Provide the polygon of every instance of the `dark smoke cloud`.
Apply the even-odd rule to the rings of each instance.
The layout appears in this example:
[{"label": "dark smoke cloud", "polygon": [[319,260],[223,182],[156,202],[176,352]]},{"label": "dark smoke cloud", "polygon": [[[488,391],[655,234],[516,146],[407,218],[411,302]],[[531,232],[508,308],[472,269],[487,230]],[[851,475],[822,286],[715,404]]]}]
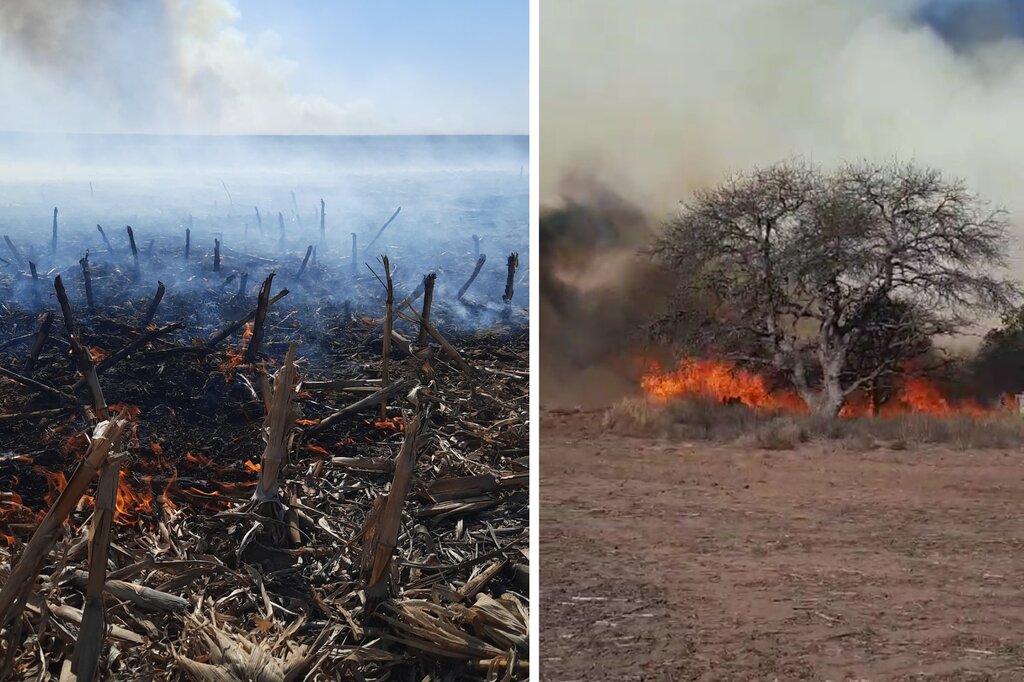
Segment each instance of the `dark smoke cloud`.
[{"label": "dark smoke cloud", "polygon": [[543,210],[540,222],[541,303],[540,312],[541,358],[541,398],[546,406],[579,404],[589,407],[601,405],[629,388],[636,375],[625,350],[632,347],[638,355],[645,352],[641,327],[663,300],[657,292],[668,290],[660,274],[640,252],[652,235],[652,225],[642,209],[590,177],[576,175],[565,179],[563,193],[574,198]]}]

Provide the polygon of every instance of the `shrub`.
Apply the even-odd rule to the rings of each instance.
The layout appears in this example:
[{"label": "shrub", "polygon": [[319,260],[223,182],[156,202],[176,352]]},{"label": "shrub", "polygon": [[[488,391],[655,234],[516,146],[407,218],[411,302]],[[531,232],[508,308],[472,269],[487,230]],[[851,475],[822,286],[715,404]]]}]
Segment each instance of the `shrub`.
[{"label": "shrub", "polygon": [[754,441],[760,449],[773,450],[783,450],[794,449],[800,444],[810,441],[810,434],[804,426],[798,423],[791,417],[779,417],[759,427],[754,435]]}]

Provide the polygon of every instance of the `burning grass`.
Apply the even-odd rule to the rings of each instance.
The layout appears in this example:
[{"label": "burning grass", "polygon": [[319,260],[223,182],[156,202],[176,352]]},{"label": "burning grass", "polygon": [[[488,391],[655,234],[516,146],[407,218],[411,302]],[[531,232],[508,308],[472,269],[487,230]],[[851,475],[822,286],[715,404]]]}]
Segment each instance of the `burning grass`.
[{"label": "burning grass", "polygon": [[[740,368],[730,362],[712,359],[684,358],[674,369],[666,370],[656,363],[651,363],[641,380],[641,386],[645,394],[654,402],[665,402],[677,397],[691,395],[706,396],[717,401],[741,404],[757,410],[803,414],[808,411],[805,402],[794,390],[783,387],[773,387],[762,375]],[[847,418],[869,416],[876,412],[881,416],[894,416],[908,414],[926,414],[939,416],[960,415],[979,416],[996,412],[1000,407],[985,407],[972,398],[950,399],[936,382],[926,377],[909,374],[900,378],[893,395],[875,409],[868,396],[858,392],[852,395],[839,414]]]},{"label": "burning grass", "polygon": [[741,404],[728,404],[706,396],[687,396],[655,400],[645,397],[629,397],[619,400],[606,411],[603,420],[604,427],[622,434],[678,440],[706,440],[766,449],[793,449],[808,441],[831,441],[842,447],[857,449],[880,447],[903,449],[909,446],[939,444],[963,450],[1014,448],[1024,445],[1024,417],[1008,412],[992,412],[981,415],[909,413],[864,417],[825,418],[773,409],[754,409]]}]

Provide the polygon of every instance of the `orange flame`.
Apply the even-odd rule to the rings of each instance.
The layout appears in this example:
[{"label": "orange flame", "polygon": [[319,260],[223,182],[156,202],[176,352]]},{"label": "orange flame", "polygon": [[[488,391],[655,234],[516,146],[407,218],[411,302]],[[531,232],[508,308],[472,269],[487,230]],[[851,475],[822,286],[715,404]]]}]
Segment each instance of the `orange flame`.
[{"label": "orange flame", "polygon": [[806,412],[806,406],[800,397],[793,391],[770,392],[762,376],[737,368],[733,364],[720,361],[688,358],[683,360],[674,371],[664,372],[657,365],[640,381],[645,393],[656,402],[664,403],[673,398],[685,395],[698,395],[713,398],[724,402],[737,401],[756,409]]},{"label": "orange flame", "polygon": [[116,403],[108,406],[109,411],[118,413],[119,416],[127,419],[130,421],[134,421],[142,411],[138,406],[126,403]]},{"label": "orange flame", "polygon": [[161,495],[161,499],[165,513],[169,515],[179,507],[172,501],[171,496],[172,489],[176,488],[176,484],[178,476],[178,471],[175,469],[170,480],[168,482]]},{"label": "orange flame", "polygon": [[68,484],[65,474],[60,471],[51,471],[41,466],[34,466],[35,471],[46,479],[48,487],[48,492],[44,497],[47,507],[51,507]]},{"label": "orange flame", "polygon": [[147,476],[143,478],[144,488],[140,491],[135,489],[129,481],[125,470],[120,470],[119,481],[115,504],[116,513],[114,521],[120,525],[136,525],[143,514],[151,514],[153,510],[152,487],[151,488],[152,476]]},{"label": "orange flame", "polygon": [[238,349],[226,349],[227,359],[218,366],[218,370],[230,377],[234,369],[242,365],[245,351],[253,334],[253,322],[247,322],[243,333],[242,342]]},{"label": "orange flame", "polygon": [[162,468],[164,467],[163,448],[159,443],[154,442],[150,443],[150,448],[153,453],[154,457],[154,462],[156,466]]},{"label": "orange flame", "polygon": [[[807,412],[807,406],[794,390],[770,390],[764,378],[758,374],[738,368],[730,362],[688,358],[681,361],[675,370],[665,371],[655,364],[642,378],[640,382],[645,394],[654,402],[664,403],[673,398],[688,395],[702,396],[725,402],[737,402],[758,410],[777,410],[801,413]],[[924,377],[906,376],[896,394],[880,408],[879,413],[884,416],[911,413],[939,415],[965,414],[978,416],[992,411],[971,399],[952,403],[943,393],[938,385]],[[864,395],[854,395],[840,413],[841,417],[859,417],[872,415],[871,403]]]},{"label": "orange flame", "polygon": [[195,454],[190,451],[185,454],[185,461],[191,464],[206,468],[209,467],[211,468],[215,466],[211,460],[206,455],[201,452]]},{"label": "orange flame", "polygon": [[249,494],[249,489],[253,488],[256,484],[255,482],[238,482],[240,483],[222,482],[217,481],[213,483],[219,490],[228,495],[245,495]]},{"label": "orange flame", "polygon": [[261,470],[261,464],[254,463],[250,460],[245,460],[244,467],[247,471],[255,473],[259,473]]},{"label": "orange flame", "polygon": [[182,492],[186,495],[192,497],[195,502],[208,509],[218,511],[229,507],[233,504],[230,499],[215,491],[209,492],[191,486]]}]

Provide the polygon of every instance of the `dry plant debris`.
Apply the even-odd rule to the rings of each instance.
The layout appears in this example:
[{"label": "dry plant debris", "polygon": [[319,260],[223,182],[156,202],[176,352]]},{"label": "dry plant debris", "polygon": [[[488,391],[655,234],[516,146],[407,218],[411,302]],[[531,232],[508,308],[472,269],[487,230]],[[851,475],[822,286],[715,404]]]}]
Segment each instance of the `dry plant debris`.
[{"label": "dry plant debris", "polygon": [[[487,285],[505,304],[474,303],[463,285],[457,297],[437,295],[432,272],[423,283],[402,279],[393,257],[362,273],[305,258],[297,269],[290,254],[245,255],[217,242],[214,267],[199,262],[196,246],[150,244],[145,252],[93,254],[72,267],[26,272],[17,263],[0,269],[0,293],[36,302],[0,306],[0,678],[47,680],[94,679],[126,679],[239,681],[525,679],[528,675],[528,315],[509,304],[517,257]],[[156,296],[138,282],[140,261],[164,260]],[[261,289],[255,300],[246,289],[249,273]],[[468,256],[473,280],[481,271]],[[54,277],[61,307],[53,306]]]}]

